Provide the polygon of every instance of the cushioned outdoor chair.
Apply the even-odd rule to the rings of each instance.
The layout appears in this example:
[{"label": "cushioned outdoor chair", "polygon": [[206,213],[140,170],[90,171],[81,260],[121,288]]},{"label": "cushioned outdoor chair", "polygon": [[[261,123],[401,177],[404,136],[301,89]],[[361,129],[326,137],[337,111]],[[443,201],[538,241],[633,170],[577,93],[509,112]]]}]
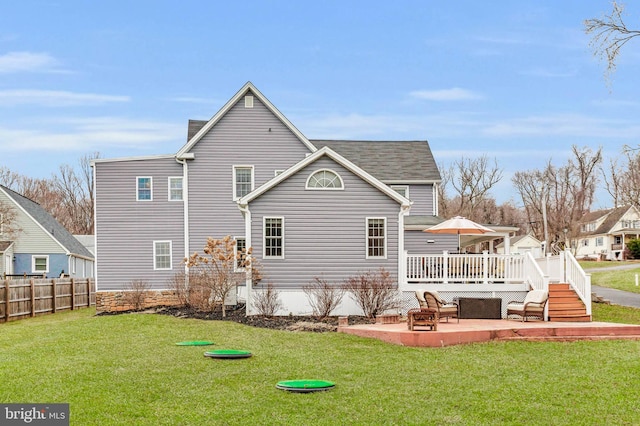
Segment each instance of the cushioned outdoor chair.
[{"label": "cushioned outdoor chair", "polygon": [[459,304],[452,302],[449,303],[445,301],[439,296],[438,292],[434,290],[424,291],[424,298],[427,304],[428,308],[437,310],[439,319],[446,318],[448,323],[449,317],[457,318],[457,322],[459,323]]},{"label": "cushioned outdoor chair", "polygon": [[522,303],[512,302],[507,305],[507,320],[512,315],[516,315],[520,317],[523,322],[532,317],[544,320],[544,312],[548,297],[548,292],[544,290],[532,290],[527,293],[527,295]]}]

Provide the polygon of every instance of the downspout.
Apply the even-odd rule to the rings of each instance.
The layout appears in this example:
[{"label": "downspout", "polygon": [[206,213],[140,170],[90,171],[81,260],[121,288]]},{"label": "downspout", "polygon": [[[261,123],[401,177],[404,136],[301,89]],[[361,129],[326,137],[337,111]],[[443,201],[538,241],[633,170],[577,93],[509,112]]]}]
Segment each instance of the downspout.
[{"label": "downspout", "polygon": [[400,210],[398,214],[398,277],[399,291],[401,291],[405,288],[407,283],[406,272],[406,264],[407,262],[405,257],[404,242],[405,231],[404,228],[404,217],[410,212],[411,204],[407,205],[402,205]]},{"label": "downspout", "polygon": [[[176,157],[176,161],[183,165],[183,180],[182,184],[183,194],[183,212],[184,218],[183,217],[184,248],[184,259],[188,258],[190,254],[189,222],[189,200],[188,169],[187,158],[180,158]],[[188,269],[186,261],[184,266],[185,280],[185,286],[188,286]]]},{"label": "downspout", "polygon": [[[238,203],[238,206],[245,220],[245,234],[246,248],[248,249],[252,247],[251,229],[251,213],[249,209],[247,204],[242,204]],[[246,316],[252,314],[252,272],[250,268],[250,270],[245,279],[247,295],[246,298]],[[253,254],[250,258],[251,264],[251,268],[253,267]]]}]

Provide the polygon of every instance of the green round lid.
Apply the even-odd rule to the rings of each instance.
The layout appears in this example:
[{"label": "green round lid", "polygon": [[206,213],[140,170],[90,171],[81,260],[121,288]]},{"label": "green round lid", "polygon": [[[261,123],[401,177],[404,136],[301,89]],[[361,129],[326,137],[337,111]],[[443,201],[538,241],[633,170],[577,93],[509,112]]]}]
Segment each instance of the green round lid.
[{"label": "green round lid", "polygon": [[310,392],[314,391],[327,390],[334,387],[335,383],[330,381],[322,380],[313,380],[306,379],[302,380],[293,380],[281,381],[276,384],[276,387],[279,389],[292,391],[299,392]]},{"label": "green round lid", "polygon": [[218,358],[245,358],[253,356],[250,351],[243,350],[223,349],[219,349],[221,350],[208,351],[203,354],[207,357]]},{"label": "green round lid", "polygon": [[194,341],[185,341],[176,343],[176,345],[181,346],[203,346],[212,345],[215,343],[208,341],[203,341],[198,340]]}]

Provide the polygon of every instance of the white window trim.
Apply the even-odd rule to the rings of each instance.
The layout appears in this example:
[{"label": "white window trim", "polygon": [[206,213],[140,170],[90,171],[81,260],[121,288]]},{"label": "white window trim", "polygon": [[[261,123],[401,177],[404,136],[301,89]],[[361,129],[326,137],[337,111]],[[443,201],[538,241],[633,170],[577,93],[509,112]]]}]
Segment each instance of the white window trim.
[{"label": "white window trim", "polygon": [[[49,273],[50,265],[49,259],[49,255],[32,255],[32,259],[31,264],[32,268],[32,273],[36,274],[45,273]],[[35,265],[36,267],[35,262],[36,258],[45,258],[46,260],[46,270],[42,271],[36,270]]]},{"label": "white window trim", "polygon": [[[184,195],[184,181],[183,176],[169,176],[167,181],[168,185],[168,201],[175,202],[183,201]],[[172,189],[171,184],[172,179],[180,179],[181,183],[181,198],[179,199],[172,199],[171,197],[171,193]]]},{"label": "white window trim", "polygon": [[[341,191],[345,189],[344,182],[339,174],[335,171],[327,168],[322,168],[324,169],[319,169],[312,172],[308,177],[305,184],[305,190],[333,191]],[[319,173],[327,171],[333,173],[337,178],[341,186],[337,188],[329,187],[309,187],[309,183],[312,177]]]},{"label": "white window trim", "polygon": [[[262,236],[262,240],[263,250],[262,255],[263,259],[285,259],[285,218],[282,216],[263,216]],[[281,238],[282,242],[281,247],[281,256],[266,255],[266,220],[269,219],[281,219],[282,233]]]},{"label": "white window trim", "polygon": [[237,242],[234,246],[234,259],[236,259],[234,262],[234,272],[245,272],[246,268],[242,268],[238,267],[237,262],[238,249],[237,244],[238,239],[243,239],[245,242],[245,250],[247,249],[246,244],[247,240],[245,236],[238,236],[233,238]]},{"label": "white window trim", "polygon": [[254,104],[254,99],[253,95],[245,95],[244,99],[245,107],[246,108],[251,109],[249,108],[253,108]]},{"label": "white window trim", "polygon": [[404,189],[405,194],[404,197],[408,199],[410,199],[409,190],[409,185],[391,185],[390,187],[397,192],[398,189]]},{"label": "white window trim", "polygon": [[255,170],[253,165],[232,165],[232,183],[233,197],[233,201],[236,201],[242,197],[237,195],[236,190],[236,169],[251,169],[251,188],[250,192],[254,190],[255,186]]},{"label": "white window trim", "polygon": [[[156,240],[158,241],[153,241],[153,270],[172,270],[173,268],[172,253],[172,241],[170,240]],[[159,243],[169,243],[169,260],[170,266],[167,268],[158,268],[157,265],[156,250],[158,242]]]},{"label": "white window trim", "polygon": [[[145,202],[153,201],[153,177],[151,176],[136,176],[136,182],[135,180],[136,188],[136,201]],[[147,199],[140,199],[139,194],[140,196],[139,187],[139,179],[149,179],[150,183],[150,197],[147,201]]]},{"label": "white window trim", "polygon": [[[385,217],[365,217],[365,259],[387,259],[387,255],[388,251],[387,246],[388,237],[388,233],[387,218]],[[369,220],[383,220],[384,226],[384,256],[369,256]]]}]

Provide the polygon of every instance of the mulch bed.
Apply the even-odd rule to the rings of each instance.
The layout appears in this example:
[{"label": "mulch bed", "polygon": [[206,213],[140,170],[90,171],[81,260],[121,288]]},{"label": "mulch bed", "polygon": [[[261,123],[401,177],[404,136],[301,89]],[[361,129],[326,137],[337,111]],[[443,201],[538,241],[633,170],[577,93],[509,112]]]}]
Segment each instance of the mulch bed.
[{"label": "mulch bed", "polygon": [[[97,315],[106,315],[137,312],[142,313],[152,313],[164,315],[168,315],[180,318],[189,318],[205,320],[231,321],[251,326],[277,330],[323,332],[337,331],[338,323],[338,316],[333,316],[322,319],[317,319],[311,316],[276,316],[270,317],[258,315],[245,316],[245,305],[240,305],[235,307],[227,308],[225,317],[222,316],[222,311],[218,310],[211,312],[205,312],[185,307],[160,307],[138,311],[128,311],[113,313],[101,313]],[[360,324],[370,324],[376,321],[373,319],[361,316],[349,316],[349,325]]]}]

